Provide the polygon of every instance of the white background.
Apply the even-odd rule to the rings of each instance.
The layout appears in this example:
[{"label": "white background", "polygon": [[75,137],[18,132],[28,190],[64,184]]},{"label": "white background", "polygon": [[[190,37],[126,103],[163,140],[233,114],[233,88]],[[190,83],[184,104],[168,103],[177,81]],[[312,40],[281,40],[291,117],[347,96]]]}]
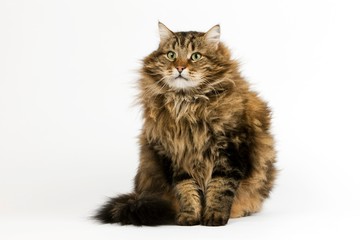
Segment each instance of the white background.
[{"label": "white background", "polygon": [[[322,239],[333,237],[344,239],[359,239],[360,196],[359,153],[360,116],[359,112],[360,50],[360,7],[357,1],[291,1],[285,0],[265,1],[211,1],[146,1],[64,0],[54,1],[0,0],[0,239],[138,239],[142,238],[173,239],[217,238],[262,239]],[[279,176],[276,187],[261,213],[247,218],[231,220],[227,226],[218,228],[166,226],[153,228],[96,224],[87,218],[107,197],[131,191],[138,160],[137,136],[141,127],[141,109],[133,104],[140,60],[158,46],[157,23],[158,19],[174,31],[185,30],[205,31],[216,24],[221,23],[222,39],[232,50],[233,56],[241,61],[243,74],[273,109],[273,131],[277,140]]]}]

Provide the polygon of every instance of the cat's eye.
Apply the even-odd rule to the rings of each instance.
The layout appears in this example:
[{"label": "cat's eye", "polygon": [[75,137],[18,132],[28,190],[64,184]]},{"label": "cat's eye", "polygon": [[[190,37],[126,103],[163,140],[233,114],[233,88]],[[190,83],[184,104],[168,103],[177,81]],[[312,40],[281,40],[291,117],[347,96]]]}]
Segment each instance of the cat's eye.
[{"label": "cat's eye", "polygon": [[195,62],[201,59],[202,55],[200,53],[196,52],[197,53],[193,53],[191,56],[191,60]]},{"label": "cat's eye", "polygon": [[170,51],[167,53],[167,57],[170,61],[174,61],[176,58],[176,53],[172,51]]}]

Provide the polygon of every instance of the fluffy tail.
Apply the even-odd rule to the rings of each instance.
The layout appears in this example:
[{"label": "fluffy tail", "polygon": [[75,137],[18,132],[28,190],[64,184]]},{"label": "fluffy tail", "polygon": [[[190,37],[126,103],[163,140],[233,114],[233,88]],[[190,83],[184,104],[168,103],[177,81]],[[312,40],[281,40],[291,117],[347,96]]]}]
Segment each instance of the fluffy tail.
[{"label": "fluffy tail", "polygon": [[175,224],[175,211],[170,202],[160,198],[159,196],[147,195],[149,196],[139,196],[134,193],[131,194],[121,195],[115,198],[111,198],[99,209],[94,217],[97,220],[103,223],[119,223],[123,225],[131,224],[139,226],[144,225],[154,226],[156,225]]}]

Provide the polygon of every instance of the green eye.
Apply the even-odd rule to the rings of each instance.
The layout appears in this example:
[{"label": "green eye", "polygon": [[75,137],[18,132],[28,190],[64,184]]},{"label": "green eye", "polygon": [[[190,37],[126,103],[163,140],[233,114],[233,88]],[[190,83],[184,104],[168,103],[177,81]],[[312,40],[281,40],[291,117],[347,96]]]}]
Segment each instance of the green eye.
[{"label": "green eye", "polygon": [[167,53],[167,57],[170,61],[174,61],[176,58],[176,53],[172,51],[170,51]]},{"label": "green eye", "polygon": [[202,56],[201,54],[197,52],[198,53],[193,53],[191,56],[191,60],[195,62],[196,61],[200,60]]}]

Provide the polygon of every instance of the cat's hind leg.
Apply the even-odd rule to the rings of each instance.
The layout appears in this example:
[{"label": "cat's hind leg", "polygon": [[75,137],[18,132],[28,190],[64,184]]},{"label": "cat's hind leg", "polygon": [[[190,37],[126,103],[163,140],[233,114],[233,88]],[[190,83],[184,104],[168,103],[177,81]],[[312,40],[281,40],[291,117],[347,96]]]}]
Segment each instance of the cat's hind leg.
[{"label": "cat's hind leg", "polygon": [[230,218],[236,218],[248,216],[252,214],[260,211],[262,206],[263,200],[259,193],[252,193],[248,191],[245,191],[240,187],[234,199],[231,210],[230,214]]},{"label": "cat's hind leg", "polygon": [[270,192],[273,187],[277,171],[270,160],[267,165],[267,170],[262,172],[257,172],[247,179],[243,180],[240,184],[236,192],[232,206],[230,216],[231,218],[235,218],[247,216],[260,211],[264,200],[269,197]]}]

